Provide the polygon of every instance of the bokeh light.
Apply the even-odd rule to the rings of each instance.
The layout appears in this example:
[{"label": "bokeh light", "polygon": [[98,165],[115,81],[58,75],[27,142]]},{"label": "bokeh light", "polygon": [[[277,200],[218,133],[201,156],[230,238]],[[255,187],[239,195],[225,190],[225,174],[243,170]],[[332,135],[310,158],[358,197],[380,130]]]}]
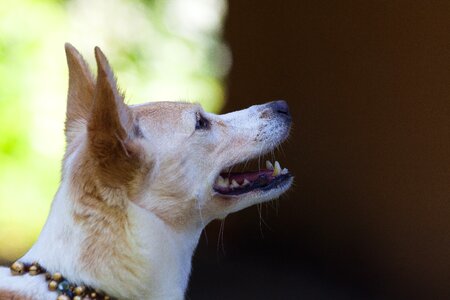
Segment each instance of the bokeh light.
[{"label": "bokeh light", "polygon": [[70,42],[79,49],[89,63],[94,67],[93,46],[100,46],[109,58],[129,103],[138,103],[156,100],[192,101],[201,103],[206,110],[218,112],[223,105],[225,96],[223,81],[231,65],[231,57],[228,49],[222,40],[222,27],[226,9],[226,0],[107,0],[75,0],[71,1],[49,0],[0,1],[0,260],[12,260],[23,254],[37,237],[46,219],[53,196],[58,186],[60,162],[64,149],[63,129],[67,83],[67,71],[63,42]]}]

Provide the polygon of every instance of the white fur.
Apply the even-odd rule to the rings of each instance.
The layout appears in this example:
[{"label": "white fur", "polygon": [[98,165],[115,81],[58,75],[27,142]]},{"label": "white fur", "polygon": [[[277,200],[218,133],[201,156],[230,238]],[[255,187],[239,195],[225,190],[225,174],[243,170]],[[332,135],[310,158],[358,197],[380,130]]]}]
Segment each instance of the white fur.
[{"label": "white fur", "polygon": [[[140,244],[133,251],[144,253],[150,268],[147,274],[141,275],[146,279],[145,284],[146,288],[139,291],[138,298],[143,299],[182,299],[186,288],[191,268],[191,258],[201,232],[202,228],[198,227],[182,233],[174,231],[161,220],[146,210],[130,203],[128,210],[129,219],[133,221],[130,225],[129,232],[130,239],[138,240]],[[134,282],[126,283],[119,283],[114,280],[114,276],[95,278],[73,263],[78,261],[84,235],[81,228],[76,225],[69,214],[71,207],[70,191],[64,180],[54,200],[49,217],[37,242],[20,261],[27,262],[38,262],[52,272],[59,272],[70,277],[72,282],[83,283],[90,286],[101,286],[121,299],[133,299],[127,296],[136,294]],[[27,295],[31,295],[37,299],[51,299],[56,297],[56,293],[48,291],[43,275],[33,277],[28,275],[24,276],[11,276],[9,269],[1,268],[0,277],[0,289],[26,291]]]},{"label": "white fur", "polygon": [[20,295],[28,297],[34,297],[33,299],[37,300],[41,300],[56,299],[56,293],[48,291],[47,285],[42,283],[46,280],[41,276],[31,276],[27,274],[21,277],[13,276],[8,268],[0,267],[0,289],[12,291],[20,291]]},{"label": "white fur", "polygon": [[[258,156],[271,150],[285,138],[290,128],[277,118],[266,120],[260,116],[269,108],[264,104],[221,116],[204,113],[211,121],[221,122],[227,126],[227,136],[216,126],[207,133],[199,133],[195,137],[190,123],[195,122],[192,111],[187,110],[180,122],[180,130],[175,132],[172,128],[160,128],[156,130],[149,124],[139,124],[145,137],[141,143],[151,160],[156,163],[148,184],[148,190],[133,201],[128,201],[127,212],[129,222],[126,231],[127,242],[131,247],[129,255],[143,258],[139,278],[130,278],[126,282],[115,280],[120,269],[112,269],[109,274],[99,277],[92,275],[77,264],[86,234],[79,224],[73,221],[74,202],[75,196],[69,180],[73,162],[77,159],[78,152],[74,152],[66,161],[63,173],[63,180],[53,202],[49,217],[38,240],[24,257],[18,260],[28,263],[37,261],[50,272],[60,272],[73,282],[101,288],[113,296],[123,299],[183,299],[191,269],[191,259],[203,228],[213,219],[258,203],[277,197],[289,188],[292,180],[280,187],[267,192],[257,192],[237,197],[236,205],[230,207],[226,210],[203,216],[201,211],[208,208],[208,203],[216,196],[212,189],[215,179],[223,168]],[[186,160],[186,165],[178,166],[182,170],[166,170],[166,172],[179,172],[172,182],[184,181],[190,192],[182,202],[196,198],[199,215],[194,216],[192,221],[186,223],[182,230],[175,229],[154,214],[152,209],[161,208],[165,200],[152,195],[152,184],[164,184],[157,180],[163,171],[158,166],[169,155],[176,155],[182,160]],[[32,296],[36,299],[56,299],[56,293],[49,292],[43,276],[11,276],[8,269],[2,268],[0,272],[0,289],[19,291],[24,295]],[[207,144],[218,145],[213,153],[206,153],[204,149]],[[232,147],[238,140],[246,142],[239,147]],[[189,147],[181,147],[191,137]],[[164,174],[164,178],[170,178],[170,174]]]}]

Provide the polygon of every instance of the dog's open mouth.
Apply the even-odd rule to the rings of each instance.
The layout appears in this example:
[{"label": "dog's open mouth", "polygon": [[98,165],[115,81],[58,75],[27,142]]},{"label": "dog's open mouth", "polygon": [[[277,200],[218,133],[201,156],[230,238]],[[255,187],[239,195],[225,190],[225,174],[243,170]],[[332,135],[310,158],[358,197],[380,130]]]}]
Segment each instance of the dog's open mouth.
[{"label": "dog's open mouth", "polygon": [[213,188],[218,193],[224,195],[239,195],[259,190],[262,191],[267,191],[278,188],[287,183],[292,176],[286,168],[282,168],[278,161],[272,164],[270,161],[266,161],[266,168],[256,171],[238,173],[234,172],[222,172],[217,178]]}]

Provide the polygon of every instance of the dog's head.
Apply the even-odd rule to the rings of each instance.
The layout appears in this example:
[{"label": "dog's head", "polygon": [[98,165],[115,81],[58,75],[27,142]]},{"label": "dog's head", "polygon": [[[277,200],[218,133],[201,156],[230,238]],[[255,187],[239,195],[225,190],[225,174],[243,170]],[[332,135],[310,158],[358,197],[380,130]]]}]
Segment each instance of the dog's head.
[{"label": "dog's head", "polygon": [[69,68],[69,90],[66,126],[67,149],[64,165],[64,176],[70,179],[75,187],[112,207],[120,207],[133,203],[151,212],[173,227],[180,228],[194,224],[203,225],[215,218],[221,218],[240,209],[278,197],[290,187],[293,178],[286,169],[281,169],[277,161],[273,166],[270,162],[263,168],[254,172],[232,173],[229,168],[253,159],[273,150],[288,137],[291,121],[287,104],[282,100],[252,107],[224,115],[217,115],[205,112],[200,105],[180,102],[154,102],[138,105],[128,105],[124,103],[124,97],[117,88],[114,76],[106,58],[99,48],[95,49],[98,73],[95,81],[81,55],[70,45],[65,45]]}]

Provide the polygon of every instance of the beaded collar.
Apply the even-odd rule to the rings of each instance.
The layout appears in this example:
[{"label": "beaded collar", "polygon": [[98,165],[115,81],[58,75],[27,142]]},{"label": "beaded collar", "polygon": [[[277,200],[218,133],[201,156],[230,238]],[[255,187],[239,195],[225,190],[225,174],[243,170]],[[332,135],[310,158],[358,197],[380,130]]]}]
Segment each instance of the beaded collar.
[{"label": "beaded collar", "polygon": [[118,300],[105,294],[98,290],[81,285],[76,285],[71,283],[63,277],[61,273],[58,272],[51,274],[36,262],[29,264],[16,261],[10,267],[11,273],[16,276],[28,274],[34,276],[42,274],[45,275],[45,279],[48,284],[49,291],[53,291],[58,293],[57,300]]}]

